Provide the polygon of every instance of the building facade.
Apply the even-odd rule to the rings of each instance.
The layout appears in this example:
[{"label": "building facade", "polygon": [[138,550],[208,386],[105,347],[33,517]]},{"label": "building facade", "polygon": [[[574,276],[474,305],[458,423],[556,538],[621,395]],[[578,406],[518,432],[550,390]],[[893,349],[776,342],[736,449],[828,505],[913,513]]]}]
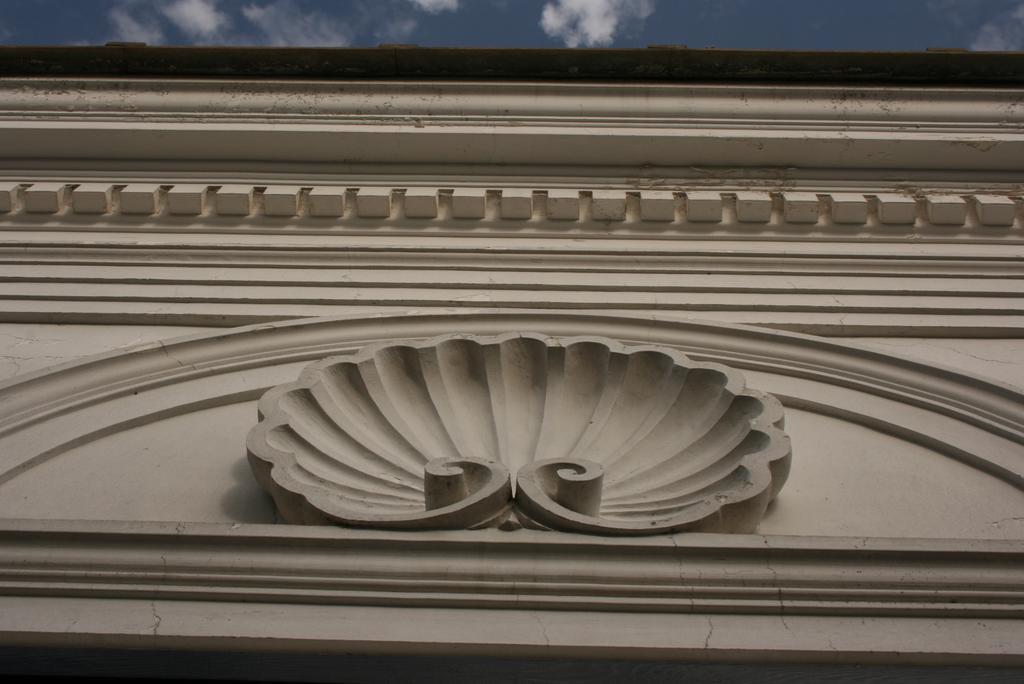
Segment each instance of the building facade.
[{"label": "building facade", "polygon": [[[236,665],[279,656],[302,679],[301,660],[345,657],[357,681],[394,662],[423,675],[437,658],[457,659],[647,662],[775,666],[1008,667],[1024,661],[1024,206],[1024,99],[1019,54],[809,55],[704,51],[456,51],[415,49],[258,51],[108,47],[65,51],[18,49],[0,55],[0,528],[0,641],[7,670],[81,672],[91,653],[154,677],[163,653],[196,677],[234,653]],[[416,470],[448,449],[465,460],[503,463],[487,484],[442,468],[433,485]],[[563,461],[578,457],[604,468],[604,485],[568,476]],[[319,393],[305,368],[356,383]],[[290,446],[257,425],[278,425],[305,440]],[[302,455],[324,468],[282,477]],[[390,475],[409,447],[412,481]],[[682,378],[717,377],[713,392]],[[534,467],[550,456],[562,471]]]}]

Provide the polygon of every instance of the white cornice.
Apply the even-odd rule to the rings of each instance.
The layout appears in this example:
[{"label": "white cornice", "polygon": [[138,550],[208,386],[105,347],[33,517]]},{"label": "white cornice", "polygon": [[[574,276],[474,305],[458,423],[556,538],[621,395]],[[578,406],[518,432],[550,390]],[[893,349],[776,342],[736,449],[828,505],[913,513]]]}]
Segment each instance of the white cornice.
[{"label": "white cornice", "polygon": [[0,117],[14,118],[174,120],[274,121],[384,123],[516,123],[568,125],[692,125],[716,127],[826,128],[833,127],[887,130],[905,126],[920,130],[1004,130],[1024,127],[1024,96],[1019,88],[945,88],[855,86],[737,85],[434,81],[316,81],[60,78],[0,78]]},{"label": "white cornice", "polygon": [[[971,89],[490,83],[371,83],[4,79],[0,81],[0,164],[11,180],[0,189],[0,320],[265,324],[146,345],[20,376],[0,385],[0,483],[96,441],[172,417],[252,401],[270,386],[291,380],[308,362],[375,344],[452,333],[590,335],[669,346],[698,360],[740,368],[788,406],[869,427],[1024,490],[1024,394],[1006,384],[833,341],[764,329],[680,320],[689,315],[840,334],[1020,335],[1024,244],[1020,180],[1024,163],[1024,99],[1019,89]],[[1024,664],[1024,546],[1017,541],[678,536],[626,541],[499,531],[408,534],[274,526],[0,520],[0,643],[42,645],[504,655],[921,663]],[[280,323],[285,317],[351,315]]]},{"label": "white cornice", "polygon": [[1024,147],[1024,119],[1020,90],[995,88],[939,90],[906,88],[488,83],[382,83],[135,81],[92,79],[6,79],[0,82],[0,144],[5,165],[37,162],[74,166],[76,161],[114,162],[126,167],[158,159],[163,166],[233,161],[240,168],[256,164],[267,170],[289,164],[420,164],[439,170],[454,165],[529,165],[541,170],[574,164],[616,167],[790,169],[797,175],[811,169],[935,172],[937,166],[958,173],[1020,171]]}]

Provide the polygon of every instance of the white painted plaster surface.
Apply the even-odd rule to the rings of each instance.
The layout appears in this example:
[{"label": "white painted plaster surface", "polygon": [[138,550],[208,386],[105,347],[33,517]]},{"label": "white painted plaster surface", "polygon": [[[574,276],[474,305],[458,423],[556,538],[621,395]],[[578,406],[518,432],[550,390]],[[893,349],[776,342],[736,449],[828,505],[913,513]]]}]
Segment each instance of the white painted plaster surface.
[{"label": "white painted plaster surface", "polygon": [[178,326],[105,326],[2,323],[0,327],[0,380],[88,356],[112,351],[155,340],[170,338],[202,332],[209,328]]},{"label": "white painted plaster surface", "polygon": [[794,465],[785,489],[769,509],[757,531],[764,534],[1009,539],[1024,539],[1024,492],[925,447],[862,426],[810,412],[787,408],[787,430],[793,441]]},{"label": "white painted plaster surface", "polygon": [[885,352],[932,362],[984,376],[1019,387],[1024,387],[1024,340],[1020,339],[890,338],[858,338],[853,341]]},{"label": "white painted plaster surface", "polygon": [[255,418],[255,402],[244,402],[171,418],[101,438],[28,471],[27,476],[0,485],[0,518],[28,517],[32,518],[94,520],[138,520],[248,522],[275,522],[273,505],[255,482],[245,458],[245,435]]}]

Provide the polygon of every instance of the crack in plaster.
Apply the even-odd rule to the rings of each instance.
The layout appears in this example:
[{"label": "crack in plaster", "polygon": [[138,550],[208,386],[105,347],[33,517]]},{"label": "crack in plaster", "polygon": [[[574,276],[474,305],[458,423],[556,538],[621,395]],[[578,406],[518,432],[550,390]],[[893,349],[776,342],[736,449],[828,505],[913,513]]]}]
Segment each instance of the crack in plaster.
[{"label": "crack in plaster", "polygon": [[154,622],[150,628],[151,632],[153,636],[158,636],[158,631],[162,621],[162,617],[158,614],[155,600],[149,602]]},{"label": "crack in plaster", "polygon": [[550,647],[551,643],[547,628],[542,619],[541,616],[535,613],[531,613],[531,616],[536,623],[540,629],[543,640],[544,638],[545,646]]},{"label": "crack in plaster", "polygon": [[790,633],[790,629],[785,616],[786,607],[782,588],[779,584],[777,572],[772,565],[770,553],[771,553],[771,548],[768,540],[765,536],[763,543],[766,551],[765,560],[766,569],[771,573],[771,581],[774,586],[779,609],[779,618],[785,630]]},{"label": "crack in plaster", "polygon": [[157,340],[159,347],[163,353],[180,367],[185,368],[189,368],[193,370],[197,370],[195,364],[187,364],[179,359],[171,352],[163,341]]},{"label": "crack in plaster", "polygon": [[1009,522],[1024,522],[1024,516],[1014,516],[1012,517],[1008,517],[1002,518],[992,522],[991,525],[994,527],[1001,529],[1004,523]]},{"label": "crack in plaster", "polygon": [[28,344],[37,345],[35,344],[58,343],[65,342],[66,340],[55,338],[31,337],[25,337],[9,333],[0,333],[0,337],[8,338],[17,341],[11,346],[14,348]]}]

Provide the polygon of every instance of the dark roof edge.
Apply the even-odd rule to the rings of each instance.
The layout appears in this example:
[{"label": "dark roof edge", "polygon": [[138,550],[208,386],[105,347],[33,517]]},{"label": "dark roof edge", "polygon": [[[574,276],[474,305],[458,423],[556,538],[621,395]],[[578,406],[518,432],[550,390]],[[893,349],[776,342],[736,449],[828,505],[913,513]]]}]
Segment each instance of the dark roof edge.
[{"label": "dark roof edge", "polygon": [[153,47],[131,44],[100,47],[0,47],[0,76],[100,76],[313,79],[392,79],[597,80],[613,81],[963,84],[967,85],[1024,84],[1024,53],[955,51],[895,52],[816,52],[697,49],[670,46],[639,49],[537,49],[425,48],[410,46],[384,46],[375,48]]}]

